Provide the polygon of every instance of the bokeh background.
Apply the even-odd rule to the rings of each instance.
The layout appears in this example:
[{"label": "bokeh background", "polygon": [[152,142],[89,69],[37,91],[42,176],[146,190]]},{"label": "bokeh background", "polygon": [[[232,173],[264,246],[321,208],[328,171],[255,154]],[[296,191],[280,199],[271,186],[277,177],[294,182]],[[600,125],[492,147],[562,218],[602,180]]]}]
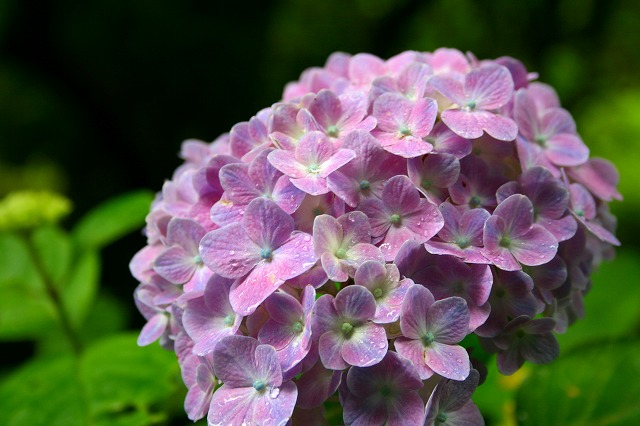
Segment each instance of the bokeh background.
[{"label": "bokeh background", "polygon": [[[558,91],[564,107],[573,113],[579,132],[593,154],[613,160],[621,174],[620,190],[626,200],[612,204],[612,211],[619,217],[618,236],[623,241],[616,260],[604,266],[594,280],[593,308],[587,307],[587,316],[598,320],[595,332],[576,330],[576,337],[567,337],[567,347],[581,347],[580,334],[595,334],[601,343],[623,340],[636,349],[640,330],[640,294],[633,284],[640,272],[640,222],[636,219],[640,206],[640,55],[640,2],[629,0],[485,0],[285,0],[224,2],[209,0],[0,0],[0,196],[19,189],[47,189],[67,195],[75,209],[62,225],[69,228],[95,206],[115,196],[137,189],[158,190],[181,161],[177,155],[181,141],[190,137],[209,141],[280,99],[284,85],[310,66],[321,66],[332,51],[371,52],[385,59],[407,49],[429,51],[444,46],[472,52],[479,58],[516,57]],[[145,243],[140,232],[133,232],[102,249],[99,298],[107,304],[113,326],[99,325],[111,330],[137,330],[145,323],[133,305],[132,293],[136,285],[128,270],[128,261]],[[26,361],[47,352],[37,340],[20,336],[0,342],[3,363],[0,380],[23,366]],[[531,421],[522,405],[515,409],[516,398],[493,400],[490,391],[478,401],[486,406],[488,424],[508,424]],[[516,392],[522,381],[541,381],[554,372],[532,369],[510,381],[489,383],[495,391]],[[154,418],[156,423],[187,424],[180,411],[182,395],[178,389],[170,414]],[[619,415],[599,424],[625,424],[639,414],[630,409],[632,417]],[[589,368],[614,368],[600,364],[608,360],[595,357]],[[572,396],[548,391],[547,398]],[[600,385],[601,394],[614,382]],[[633,350],[628,357],[638,359]]]}]

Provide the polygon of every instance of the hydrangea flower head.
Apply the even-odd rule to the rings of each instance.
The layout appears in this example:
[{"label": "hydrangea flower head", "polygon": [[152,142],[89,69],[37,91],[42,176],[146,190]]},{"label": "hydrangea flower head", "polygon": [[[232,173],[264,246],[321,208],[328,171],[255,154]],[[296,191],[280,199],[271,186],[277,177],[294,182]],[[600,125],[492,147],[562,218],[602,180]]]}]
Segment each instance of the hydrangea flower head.
[{"label": "hydrangea flower head", "polygon": [[130,261],[131,274],[140,282],[133,299],[147,321],[137,342],[144,346],[156,341],[176,353],[188,391],[184,407],[192,421],[207,416],[209,425],[284,425],[322,415],[325,401],[341,401],[345,424],[484,424],[471,396],[480,379],[471,364],[464,337],[475,333],[486,352],[497,353],[498,371],[511,375],[526,362],[547,363],[559,354],[556,336],[584,314],[582,299],[590,287],[590,271],[619,244],[607,203],[621,199],[616,168],[604,159],[592,158],[569,111],[563,109],[555,91],[513,57],[482,60],[448,47],[431,52],[407,51],[385,60],[369,53],[331,55],[324,66],[311,68],[285,87],[282,99],[235,126],[212,142],[186,140],[180,153],[185,162],[162,187],[147,218],[147,244]]}]

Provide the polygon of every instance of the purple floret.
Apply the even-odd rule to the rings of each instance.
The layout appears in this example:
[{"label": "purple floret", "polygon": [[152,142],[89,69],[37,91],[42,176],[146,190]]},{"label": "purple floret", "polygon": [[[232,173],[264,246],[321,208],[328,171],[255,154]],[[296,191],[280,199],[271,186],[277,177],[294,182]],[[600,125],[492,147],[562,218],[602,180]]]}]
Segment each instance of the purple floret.
[{"label": "purple floret", "polygon": [[470,71],[464,78],[464,83],[450,77],[434,77],[429,83],[455,104],[457,108],[445,110],[441,115],[442,120],[453,132],[466,139],[480,138],[484,131],[496,139],[507,141],[516,139],[518,128],[515,122],[509,118],[492,112],[504,106],[512,97],[514,85],[511,75],[506,67],[496,64],[488,64]]},{"label": "purple floret", "polygon": [[344,420],[347,425],[362,426],[387,425],[391,426],[414,425],[420,424],[424,415],[424,404],[417,391],[423,384],[416,369],[410,361],[394,352],[389,351],[381,362],[371,367],[352,367],[346,376],[346,383],[344,399]]},{"label": "purple floret", "polygon": [[376,261],[366,261],[357,269],[354,278],[354,283],[367,288],[374,296],[376,303],[376,310],[373,321],[380,324],[393,322],[397,320],[399,316],[401,307],[403,301],[407,290],[413,283],[412,279],[405,278],[401,280],[397,266],[393,264],[386,264]]},{"label": "purple floret", "polygon": [[444,379],[439,382],[435,388],[427,404],[424,426],[438,426],[442,425],[469,426],[484,426],[484,420],[478,408],[470,398],[478,385],[480,375],[477,370],[471,370],[468,377],[463,381],[456,381]]},{"label": "purple floret", "polygon": [[485,221],[484,232],[484,255],[498,268],[509,271],[521,270],[521,265],[534,266],[546,263],[555,256],[558,246],[558,241],[550,232],[540,225],[533,223],[534,217],[533,205],[529,199],[523,195],[515,194],[502,201],[495,210],[492,216]]},{"label": "purple floret", "polygon": [[336,150],[332,142],[322,132],[310,132],[304,135],[293,151],[279,150],[273,151],[267,156],[271,164],[291,179],[291,183],[303,191],[311,195],[318,195],[328,193],[327,177],[332,173],[352,160],[356,155],[353,150],[340,148]]},{"label": "purple floret", "polygon": [[469,356],[464,348],[456,344],[466,336],[469,330],[469,311],[465,300],[459,297],[450,297],[436,301],[430,291],[421,285],[413,285],[408,291],[402,306],[400,324],[403,336],[396,339],[395,344],[397,352],[412,361],[418,370],[421,379],[427,379],[435,373],[454,380],[464,380],[469,373]]},{"label": "purple floret", "polygon": [[319,258],[328,277],[332,280],[339,282],[345,282],[352,276],[360,265],[367,260],[385,261],[381,250],[371,244],[371,227],[367,217],[363,212],[355,211],[343,215],[336,219],[328,215],[323,215],[316,217],[313,228],[313,244],[315,255]]},{"label": "purple floret", "polygon": [[368,217],[371,224],[371,231],[374,241],[380,243],[380,249],[387,261],[394,259],[402,244],[408,240],[414,240],[420,242],[426,242],[438,232],[443,226],[442,216],[437,207],[422,197],[407,176],[395,176],[387,181],[383,189],[381,200],[369,199],[362,202],[359,207]]},{"label": "purple floret", "polygon": [[278,426],[284,424],[292,415],[297,396],[297,388],[292,381],[283,382],[282,373],[275,349],[269,345],[261,345],[253,338],[242,336],[230,336],[223,339],[216,347],[213,353],[213,362],[215,374],[224,384],[213,395],[208,415],[209,425],[254,424]]},{"label": "purple floret", "polygon": [[300,301],[287,293],[279,292],[272,294],[265,302],[265,307],[270,317],[261,328],[258,335],[259,342],[271,345],[276,349],[283,372],[286,372],[298,364],[309,352],[311,345],[311,313],[315,300],[315,289],[311,286],[307,286],[302,293]]},{"label": "purple floret", "polygon": [[316,261],[313,251],[313,245],[310,235],[300,232],[294,232],[294,220],[273,202],[264,198],[257,198],[248,205],[241,222],[233,223],[205,235],[200,244],[200,251],[203,261],[218,274],[226,278],[238,279],[232,288],[230,294],[230,302],[236,312],[241,315],[248,315],[286,280],[298,276],[312,267]]},{"label": "purple floret", "polygon": [[376,304],[373,295],[363,286],[353,285],[344,288],[334,298],[329,295],[323,295],[317,300],[313,310],[313,320],[312,331],[315,339],[319,339],[319,347],[320,359],[326,368],[334,370],[342,370],[352,365],[363,367],[374,365],[381,361],[388,349],[388,343],[385,331],[383,327],[372,322],[376,311]]}]

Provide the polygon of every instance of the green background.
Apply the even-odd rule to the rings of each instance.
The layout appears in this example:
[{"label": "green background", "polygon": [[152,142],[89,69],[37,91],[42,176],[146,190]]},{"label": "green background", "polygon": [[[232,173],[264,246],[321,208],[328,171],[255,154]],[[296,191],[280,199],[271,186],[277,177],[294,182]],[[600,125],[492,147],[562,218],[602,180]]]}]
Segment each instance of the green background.
[{"label": "green background", "polygon": [[[40,300],[27,264],[20,264],[22,246],[11,238],[0,237],[0,347],[3,363],[0,369],[0,414],[10,407],[24,407],[0,422],[10,424],[74,424],[188,424],[181,408],[184,393],[173,357],[156,346],[137,350],[134,336],[144,323],[131,301],[136,282],[129,274],[128,261],[145,242],[138,231],[152,191],[157,191],[180,163],[177,154],[181,141],[188,138],[210,140],[280,99],[284,85],[310,66],[321,66],[332,51],[369,52],[387,58],[407,49],[429,51],[445,46],[473,52],[479,59],[513,55],[558,91],[564,107],[573,113],[579,132],[593,154],[610,159],[619,167],[623,200],[610,206],[619,219],[618,235],[623,244],[615,261],[604,265],[594,278],[593,292],[587,296],[587,318],[561,339],[562,357],[549,366],[527,366],[521,374],[504,381],[494,373],[475,396],[489,424],[640,424],[637,403],[640,323],[639,258],[640,152],[640,3],[632,0],[491,1],[451,0],[297,0],[228,2],[205,0],[0,0],[0,197],[17,188],[48,189],[64,193],[76,207],[61,228],[43,230],[44,252],[57,254],[52,264],[62,264],[92,286],[78,290],[69,271],[69,300],[80,300],[76,314],[86,348],[81,358],[69,358],[61,338],[46,325],[56,318],[46,300]],[[125,192],[129,197],[102,207],[93,218],[87,215],[98,205]],[[91,235],[92,221],[105,225],[104,235]],[[117,369],[126,362],[138,375]],[[56,395],[44,403],[39,395]],[[72,399],[86,404],[65,404]]]}]

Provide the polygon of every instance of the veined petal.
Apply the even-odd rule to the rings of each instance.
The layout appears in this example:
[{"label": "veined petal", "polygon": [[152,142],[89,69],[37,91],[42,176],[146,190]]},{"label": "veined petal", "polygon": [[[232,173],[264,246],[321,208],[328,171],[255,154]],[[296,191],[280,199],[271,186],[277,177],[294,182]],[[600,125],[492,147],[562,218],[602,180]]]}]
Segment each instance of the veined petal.
[{"label": "veined petal", "polygon": [[289,239],[294,229],[294,221],[292,217],[285,212],[274,202],[265,198],[256,198],[247,207],[242,221],[242,225],[249,238],[262,249],[275,250]]},{"label": "veined petal", "polygon": [[200,242],[200,251],[202,259],[207,266],[220,275],[227,278],[239,278],[249,273],[260,260],[260,248],[248,236],[242,224],[238,223],[233,223],[222,228],[207,233]]},{"label": "veined petal", "polygon": [[380,325],[369,322],[356,328],[352,336],[348,339],[344,341],[341,353],[343,358],[348,364],[360,367],[366,367],[376,364],[382,360],[387,352],[388,348],[388,343],[384,328]]},{"label": "veined petal", "polygon": [[246,277],[236,282],[230,291],[230,303],[236,313],[240,315],[246,316],[254,312],[257,307],[271,294],[275,291],[284,283],[285,279],[279,278],[275,269],[271,264],[261,260],[256,266]]},{"label": "veined petal", "polygon": [[469,375],[470,367],[469,357],[467,352],[463,347],[456,345],[448,345],[436,342],[432,342],[429,346],[425,348],[425,363],[434,371],[442,376],[453,380],[462,381]]}]

